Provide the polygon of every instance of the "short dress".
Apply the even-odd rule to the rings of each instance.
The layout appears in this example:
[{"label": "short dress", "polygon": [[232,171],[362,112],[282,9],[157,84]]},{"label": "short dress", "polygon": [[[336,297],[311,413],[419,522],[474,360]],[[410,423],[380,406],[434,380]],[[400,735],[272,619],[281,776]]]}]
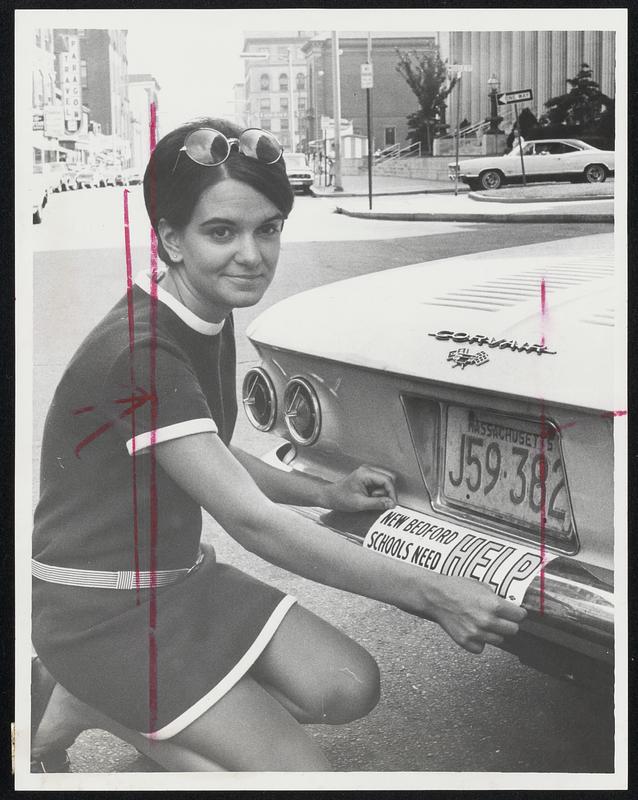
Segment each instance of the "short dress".
[{"label": "short dress", "polygon": [[42,446],[39,501],[35,514],[33,558],[40,563],[83,570],[130,571],[189,569],[204,555],[199,566],[170,585],[153,588],[110,589],[64,585],[33,578],[32,638],[37,653],[56,680],[77,697],[129,728],[162,740],[174,736],[212,706],[247,672],[269,642],[296,599],[218,561],[212,548],[201,545],[202,515],[200,506],[164,472],[150,453],[154,443],[207,431],[229,444],[237,415],[233,315],[220,324],[203,321],[157,284],[157,300],[151,294],[151,276],[142,272],[129,294],[117,303],[80,346],[63,375],[47,415]]}]

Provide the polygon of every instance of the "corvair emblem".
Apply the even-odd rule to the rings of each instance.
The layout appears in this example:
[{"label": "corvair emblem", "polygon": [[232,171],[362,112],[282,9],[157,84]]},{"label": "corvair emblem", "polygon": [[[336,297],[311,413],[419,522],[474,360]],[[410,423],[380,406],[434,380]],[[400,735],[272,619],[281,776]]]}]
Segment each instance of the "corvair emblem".
[{"label": "corvair emblem", "polygon": [[441,341],[451,341],[455,343],[474,344],[484,347],[503,349],[510,349],[515,352],[536,353],[539,355],[544,354],[556,354],[556,351],[551,351],[543,344],[531,344],[527,342],[520,344],[515,340],[497,339],[480,334],[469,334],[465,332],[455,332],[442,330],[435,333],[427,334]]},{"label": "corvair emblem", "polygon": [[468,348],[462,348],[460,349],[451,351],[448,355],[447,361],[454,361],[453,368],[460,366],[463,370],[467,365],[474,365],[478,366],[490,360],[485,351],[480,351],[477,353],[470,353]]}]

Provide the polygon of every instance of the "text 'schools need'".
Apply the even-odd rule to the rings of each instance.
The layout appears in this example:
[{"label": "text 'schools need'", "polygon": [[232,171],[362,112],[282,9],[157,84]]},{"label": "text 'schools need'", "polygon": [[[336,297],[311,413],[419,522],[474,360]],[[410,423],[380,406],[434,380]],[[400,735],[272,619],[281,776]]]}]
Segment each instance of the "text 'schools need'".
[{"label": "text 'schools need'", "polygon": [[547,553],[542,558],[539,550],[497,539],[456,524],[446,524],[434,517],[398,506],[390,511],[384,511],[370,528],[363,543],[364,547],[383,555],[445,575],[470,578],[485,583],[498,595],[520,605],[529,586],[540,570],[557,556]]}]

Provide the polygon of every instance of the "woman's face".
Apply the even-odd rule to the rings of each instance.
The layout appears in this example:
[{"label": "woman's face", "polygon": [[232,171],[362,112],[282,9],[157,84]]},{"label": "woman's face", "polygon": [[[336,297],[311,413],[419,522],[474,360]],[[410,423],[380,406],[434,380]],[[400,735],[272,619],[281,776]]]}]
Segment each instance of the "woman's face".
[{"label": "woman's face", "polygon": [[245,183],[231,179],[226,179],[202,192],[186,227],[179,229],[172,228],[164,219],[160,221],[159,232],[167,252],[175,263],[168,271],[171,281],[177,288],[180,299],[192,312],[209,321],[221,321],[233,308],[251,306],[259,301],[274,277],[280,249],[280,238],[283,221],[283,215],[270,200]]}]

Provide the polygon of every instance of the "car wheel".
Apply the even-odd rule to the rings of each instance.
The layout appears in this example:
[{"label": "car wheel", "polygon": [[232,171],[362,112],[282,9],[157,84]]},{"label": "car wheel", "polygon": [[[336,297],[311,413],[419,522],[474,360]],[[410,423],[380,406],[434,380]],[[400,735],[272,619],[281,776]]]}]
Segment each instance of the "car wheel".
[{"label": "car wheel", "polygon": [[607,172],[605,166],[601,164],[591,164],[586,167],[584,171],[584,178],[586,182],[593,183],[605,182],[607,176]]},{"label": "car wheel", "polygon": [[33,214],[33,224],[40,224],[42,221],[42,217],[41,212],[38,208]]},{"label": "car wheel", "polygon": [[487,190],[500,188],[503,182],[502,174],[496,170],[486,170],[479,177],[481,188]]}]

